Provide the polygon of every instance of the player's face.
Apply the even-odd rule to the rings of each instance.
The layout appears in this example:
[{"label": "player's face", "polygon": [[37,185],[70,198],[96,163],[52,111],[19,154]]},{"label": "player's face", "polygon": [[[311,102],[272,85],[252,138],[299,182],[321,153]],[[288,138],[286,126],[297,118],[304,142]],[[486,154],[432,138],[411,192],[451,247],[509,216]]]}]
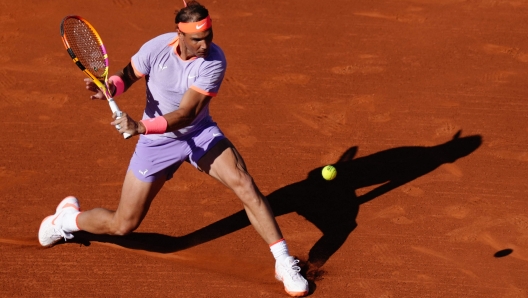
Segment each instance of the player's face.
[{"label": "player's face", "polygon": [[202,32],[194,33],[180,33],[180,38],[182,38],[185,44],[187,52],[190,56],[195,56],[199,58],[204,58],[209,54],[210,46],[212,42],[213,38],[213,32],[211,27],[207,30]]}]

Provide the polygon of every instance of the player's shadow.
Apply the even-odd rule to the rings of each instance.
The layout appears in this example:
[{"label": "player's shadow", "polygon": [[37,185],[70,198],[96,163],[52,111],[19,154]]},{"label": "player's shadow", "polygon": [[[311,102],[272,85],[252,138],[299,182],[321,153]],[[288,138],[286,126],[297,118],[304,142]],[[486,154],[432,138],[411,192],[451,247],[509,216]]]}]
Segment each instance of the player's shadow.
[{"label": "player's shadow", "polygon": [[[308,253],[308,258],[304,270],[309,271],[308,276],[312,283],[320,272],[319,268],[340,248],[357,225],[356,220],[359,210],[359,206],[415,179],[429,173],[445,163],[451,163],[474,152],[482,144],[481,135],[460,137],[460,130],[449,142],[430,147],[418,146],[399,147],[386,150],[366,156],[355,158],[357,147],[351,147],[336,161],[337,177],[331,181],[322,180],[321,167],[313,169],[308,175],[306,179],[278,189],[267,196],[276,216],[295,212],[304,217],[313,224],[322,232],[322,236],[313,246]],[[129,248],[165,253],[175,252],[207,242],[251,225],[244,210],[243,210],[187,235],[176,237],[153,233],[135,233],[125,236],[94,235],[80,231],[73,240],[87,244],[91,241],[110,242]],[[357,189],[378,185],[374,189],[360,196],[355,195]]]}]

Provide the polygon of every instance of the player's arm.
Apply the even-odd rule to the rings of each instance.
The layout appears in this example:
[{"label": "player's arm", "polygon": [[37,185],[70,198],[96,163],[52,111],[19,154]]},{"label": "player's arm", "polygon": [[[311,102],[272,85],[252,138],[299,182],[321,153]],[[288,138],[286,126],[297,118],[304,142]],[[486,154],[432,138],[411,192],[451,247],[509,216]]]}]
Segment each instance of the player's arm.
[{"label": "player's arm", "polygon": [[[203,94],[193,89],[188,89],[181,100],[180,105],[178,109],[172,112],[163,115],[167,122],[167,127],[166,131],[169,132],[177,130],[185,127],[191,124],[204,107],[210,102],[212,96]],[[144,134],[146,130],[142,122],[138,122],[137,133],[139,134]]]},{"label": "player's arm", "polygon": [[[125,92],[133,84],[137,81],[144,76],[144,75],[135,70],[131,62],[127,66],[113,76],[109,78],[108,82],[111,94],[115,96],[117,91],[115,79],[120,80],[123,90],[119,93]],[[87,89],[96,93],[90,97],[92,99],[105,99],[104,95],[91,79],[86,78],[85,81]]]},{"label": "player's arm", "polygon": [[[112,96],[114,96],[115,95],[117,90],[116,86],[113,81],[120,78],[123,84],[124,89],[121,91],[124,92],[133,84],[143,77],[144,75],[138,72],[133,66],[131,62],[127,65],[127,66],[113,76],[109,78],[110,83],[111,87]],[[114,78],[116,76],[119,78]]]}]

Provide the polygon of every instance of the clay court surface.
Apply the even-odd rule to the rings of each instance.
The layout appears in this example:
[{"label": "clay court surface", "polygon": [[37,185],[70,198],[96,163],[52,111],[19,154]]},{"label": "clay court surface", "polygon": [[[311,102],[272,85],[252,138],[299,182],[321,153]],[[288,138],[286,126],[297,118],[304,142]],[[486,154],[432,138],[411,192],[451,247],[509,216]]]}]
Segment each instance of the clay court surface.
[{"label": "clay court surface", "polygon": [[[292,253],[301,259],[310,283],[312,297],[528,297],[528,216],[527,212],[528,136],[528,1],[446,0],[219,1],[203,0],[213,19],[215,42],[223,48],[228,60],[227,74],[218,96],[210,104],[213,117],[243,155],[258,186],[270,201]],[[181,1],[0,1],[0,104],[2,132],[0,170],[0,296],[65,297],[288,297],[274,277],[274,260],[266,244],[251,227],[238,199],[221,184],[186,164],[162,190],[138,231],[127,237],[97,236],[79,232],[74,239],[49,249],[41,248],[36,237],[40,223],[66,195],[76,195],[85,210],[97,207],[116,209],[124,175],[137,138],[124,141],[110,124],[111,114],[106,101],[90,101],[81,73],[68,56],[61,41],[59,26],[64,15],[75,14],[85,17],[100,31],[110,56],[111,74],[123,67],[144,42],[156,35],[174,30],[174,11],[182,6]],[[138,120],[144,106],[144,83],[139,83],[116,100],[122,109]],[[336,164],[337,179],[326,183],[319,173],[325,164]]]}]

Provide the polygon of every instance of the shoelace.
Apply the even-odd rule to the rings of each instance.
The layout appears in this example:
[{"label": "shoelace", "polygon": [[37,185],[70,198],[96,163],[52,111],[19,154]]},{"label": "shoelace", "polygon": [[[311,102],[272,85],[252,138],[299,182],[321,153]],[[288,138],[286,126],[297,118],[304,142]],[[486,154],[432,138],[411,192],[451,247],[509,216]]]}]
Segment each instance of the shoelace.
[{"label": "shoelace", "polygon": [[54,229],[56,233],[61,235],[62,239],[63,237],[65,241],[69,239],[72,239],[74,237],[72,233],[68,233],[64,231],[60,228],[56,228]]},{"label": "shoelace", "polygon": [[288,264],[292,270],[288,270],[289,273],[293,280],[294,279],[299,279],[300,274],[298,273],[302,270],[301,269],[297,264],[300,262],[298,261],[300,260],[296,259],[291,262],[293,263]]}]

